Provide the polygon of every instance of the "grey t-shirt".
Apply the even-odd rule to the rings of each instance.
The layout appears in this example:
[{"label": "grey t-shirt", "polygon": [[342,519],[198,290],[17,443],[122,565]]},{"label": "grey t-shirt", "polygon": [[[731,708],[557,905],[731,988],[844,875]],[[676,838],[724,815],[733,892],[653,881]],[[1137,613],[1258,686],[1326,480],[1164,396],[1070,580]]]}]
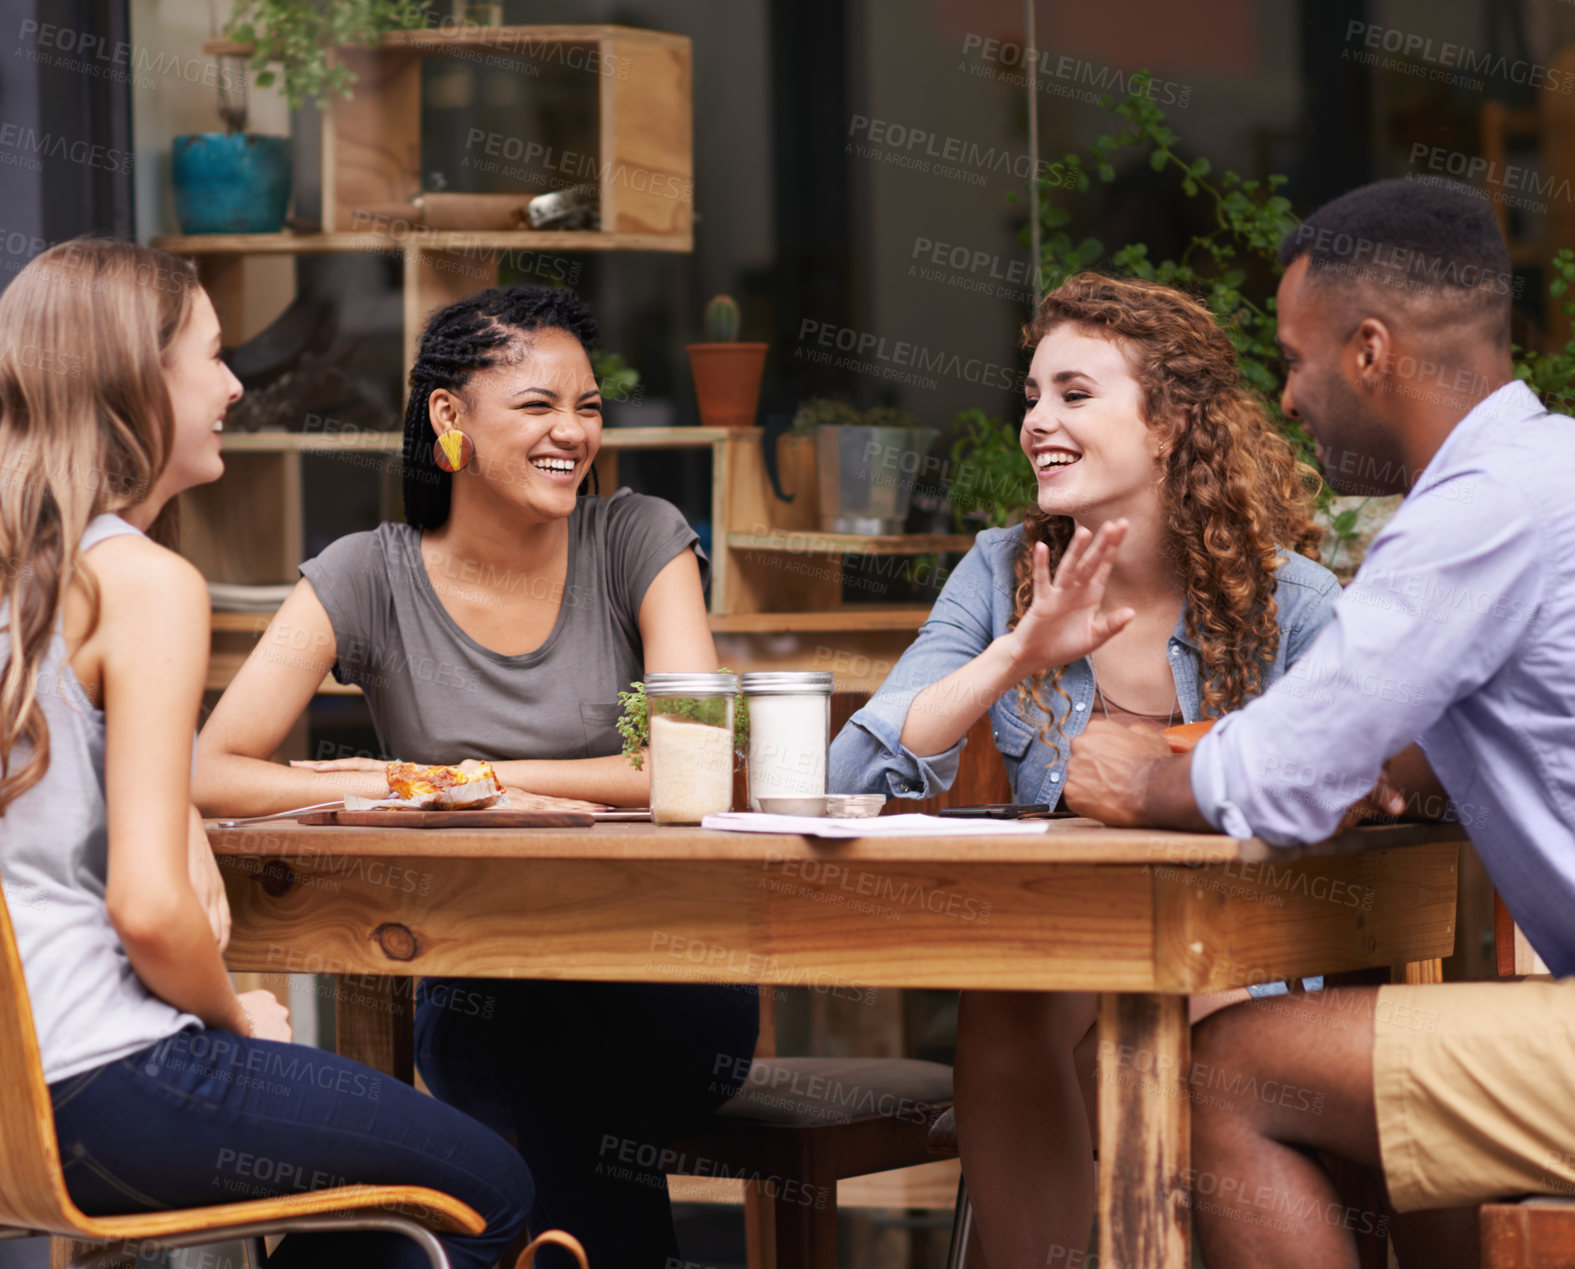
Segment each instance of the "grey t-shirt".
[{"label": "grey t-shirt", "polygon": [[[336,679],[364,689],[384,758],[451,764],[470,758],[492,760],[599,757],[620,752],[617,693],[643,677],[643,648],[638,626],[639,608],[650,582],[680,552],[694,548],[705,577],[709,566],[694,530],[671,503],[623,488],[609,498],[581,497],[569,519],[568,564],[558,619],[543,644],[529,653],[509,656],[492,651],[471,640],[444,608],[421,559],[419,529],[386,521],[375,530],[343,537],[300,567],[330,617],[337,644]],[[441,580],[445,587],[536,585],[521,574],[491,579],[455,561]]]}]

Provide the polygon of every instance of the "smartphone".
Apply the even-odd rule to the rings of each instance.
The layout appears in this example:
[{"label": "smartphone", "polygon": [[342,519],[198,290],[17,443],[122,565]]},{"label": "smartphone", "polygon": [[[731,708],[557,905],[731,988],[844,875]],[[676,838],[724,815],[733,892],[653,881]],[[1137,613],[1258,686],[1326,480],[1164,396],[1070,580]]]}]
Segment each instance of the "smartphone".
[{"label": "smartphone", "polygon": [[937,813],[941,817],[1006,819],[1051,818],[1063,812],[1052,812],[1047,804],[982,804],[982,805],[941,808]]}]

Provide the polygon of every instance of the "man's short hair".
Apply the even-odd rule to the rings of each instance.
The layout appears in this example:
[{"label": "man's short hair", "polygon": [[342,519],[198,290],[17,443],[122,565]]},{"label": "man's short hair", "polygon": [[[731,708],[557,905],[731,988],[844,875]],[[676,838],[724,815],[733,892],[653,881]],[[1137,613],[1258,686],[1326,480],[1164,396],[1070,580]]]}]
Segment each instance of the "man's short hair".
[{"label": "man's short hair", "polygon": [[1309,279],[1345,291],[1367,290],[1370,296],[1386,291],[1410,298],[1448,301],[1458,320],[1481,322],[1503,343],[1508,342],[1510,311],[1515,282],[1505,241],[1485,196],[1467,185],[1440,179],[1424,181],[1395,179],[1364,185],[1322,206],[1284,238],[1277,258],[1285,268],[1304,256],[1309,260]]}]

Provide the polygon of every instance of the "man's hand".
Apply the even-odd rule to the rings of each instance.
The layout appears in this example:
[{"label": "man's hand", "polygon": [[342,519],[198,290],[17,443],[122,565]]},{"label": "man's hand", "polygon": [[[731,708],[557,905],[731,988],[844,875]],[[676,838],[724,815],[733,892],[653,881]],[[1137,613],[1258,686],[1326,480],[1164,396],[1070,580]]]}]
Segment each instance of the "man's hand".
[{"label": "man's hand", "polygon": [[1101,720],[1089,722],[1084,732],[1071,740],[1071,752],[1063,797],[1067,806],[1077,813],[1112,826],[1132,827],[1142,825],[1149,779],[1157,762],[1172,757],[1168,742],[1156,732]]},{"label": "man's hand", "polygon": [[1361,799],[1348,808],[1339,825],[1338,831],[1345,831],[1369,819],[1399,817],[1406,809],[1406,796],[1394,786],[1390,763],[1386,762],[1374,787]]}]

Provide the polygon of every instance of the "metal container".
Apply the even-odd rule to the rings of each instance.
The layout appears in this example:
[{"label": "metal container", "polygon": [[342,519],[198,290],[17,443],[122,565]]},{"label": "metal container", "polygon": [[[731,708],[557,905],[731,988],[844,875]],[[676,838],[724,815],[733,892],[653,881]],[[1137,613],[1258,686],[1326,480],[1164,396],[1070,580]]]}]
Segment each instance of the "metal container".
[{"label": "metal container", "polygon": [[902,533],[915,483],[928,462],[929,449],[939,434],[936,429],[825,425],[815,430],[821,530],[834,533],[887,534]]}]

